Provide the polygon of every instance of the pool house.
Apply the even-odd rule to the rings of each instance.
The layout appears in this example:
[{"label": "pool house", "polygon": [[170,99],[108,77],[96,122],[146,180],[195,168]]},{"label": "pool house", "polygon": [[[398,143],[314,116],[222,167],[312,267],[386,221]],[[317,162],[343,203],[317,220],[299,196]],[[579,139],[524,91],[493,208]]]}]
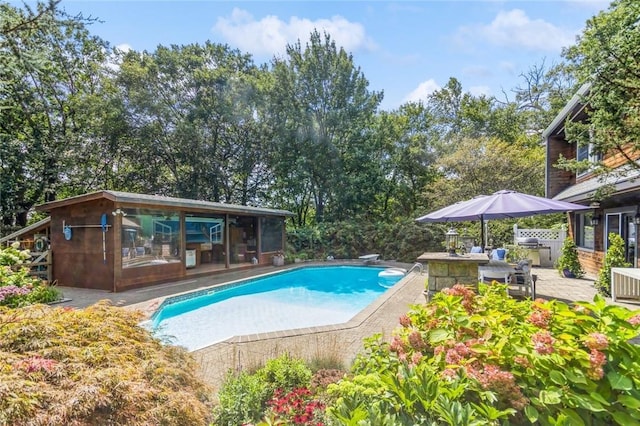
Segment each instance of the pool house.
[{"label": "pool house", "polygon": [[48,254],[50,279],[57,281],[58,285],[109,290],[116,292],[132,288],[242,268],[271,264],[275,255],[285,249],[285,218],[292,215],[289,211],[176,198],[104,190],[38,205],[35,210],[50,213],[31,234],[24,230],[4,238],[4,242],[21,241],[22,247]]}]

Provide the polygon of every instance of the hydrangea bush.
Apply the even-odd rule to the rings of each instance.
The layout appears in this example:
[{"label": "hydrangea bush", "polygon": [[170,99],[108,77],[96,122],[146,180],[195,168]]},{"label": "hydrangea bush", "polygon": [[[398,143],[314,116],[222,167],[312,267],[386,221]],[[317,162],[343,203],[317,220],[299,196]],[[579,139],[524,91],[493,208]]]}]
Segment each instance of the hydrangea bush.
[{"label": "hydrangea bush", "polygon": [[53,287],[46,285],[39,279],[30,275],[27,261],[30,257],[29,250],[19,250],[17,243],[9,247],[0,248],[0,306],[17,307],[37,303],[47,303],[60,299],[60,293]]},{"label": "hydrangea bush", "polygon": [[569,424],[640,424],[640,348],[629,341],[639,335],[640,312],[607,304],[599,295],[591,302],[580,302],[570,305],[557,301],[534,300],[518,301],[508,296],[504,285],[479,285],[479,294],[463,286],[455,286],[436,295],[429,304],[413,306],[411,311],[400,319],[400,326],[389,343],[376,336],[365,341],[366,353],[356,360],[351,378],[329,386],[328,392],[334,399],[328,408],[329,417],[340,424],[410,425],[419,424],[512,424],[535,423],[546,425]]}]

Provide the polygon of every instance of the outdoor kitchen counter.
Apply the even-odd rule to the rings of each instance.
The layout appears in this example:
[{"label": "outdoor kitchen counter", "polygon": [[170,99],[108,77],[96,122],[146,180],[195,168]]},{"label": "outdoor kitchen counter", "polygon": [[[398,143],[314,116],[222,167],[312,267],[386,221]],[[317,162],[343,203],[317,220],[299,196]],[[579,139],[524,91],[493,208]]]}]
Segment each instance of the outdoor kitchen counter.
[{"label": "outdoor kitchen counter", "polygon": [[471,253],[462,255],[452,256],[444,252],[426,252],[417,258],[418,262],[425,264],[425,269],[428,277],[426,285],[427,289],[431,292],[439,291],[444,288],[450,287],[456,284],[477,285],[478,281],[478,266],[488,264],[489,260],[488,254],[476,253]]}]

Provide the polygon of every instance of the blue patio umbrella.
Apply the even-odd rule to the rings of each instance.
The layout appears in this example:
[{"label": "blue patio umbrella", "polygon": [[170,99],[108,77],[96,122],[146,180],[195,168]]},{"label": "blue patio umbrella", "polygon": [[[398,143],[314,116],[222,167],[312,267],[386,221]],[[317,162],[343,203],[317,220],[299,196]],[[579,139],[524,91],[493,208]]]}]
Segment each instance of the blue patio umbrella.
[{"label": "blue patio umbrella", "polygon": [[589,206],[554,200],[522,193],[510,190],[500,190],[491,195],[481,195],[465,201],[459,202],[415,219],[419,222],[458,222],[479,220],[481,225],[481,244],[484,252],[484,220],[524,217],[541,214],[546,214],[585,210],[589,209]]}]

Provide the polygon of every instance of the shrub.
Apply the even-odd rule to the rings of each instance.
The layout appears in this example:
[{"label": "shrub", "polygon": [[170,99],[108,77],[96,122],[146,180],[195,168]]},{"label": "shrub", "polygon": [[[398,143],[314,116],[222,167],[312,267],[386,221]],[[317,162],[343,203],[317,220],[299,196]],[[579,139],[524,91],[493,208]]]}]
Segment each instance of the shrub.
[{"label": "shrub", "polygon": [[308,389],[304,388],[296,388],[289,392],[284,392],[278,389],[271,400],[268,404],[269,408],[266,417],[267,421],[260,422],[257,426],[265,426],[277,424],[301,426],[322,425],[322,421],[324,413],[324,404],[320,401],[316,400]]},{"label": "shrub", "polygon": [[353,259],[365,253],[380,253],[383,259],[393,259],[404,262],[414,262],[419,255],[426,251],[442,251],[441,239],[444,233],[437,225],[426,226],[411,220],[406,220],[401,222],[391,223],[372,223],[364,221],[348,221],[332,223],[324,223],[303,228],[287,230],[287,249],[291,251],[291,256],[296,257],[300,253],[305,253],[308,258],[325,259],[330,255],[338,259]]},{"label": "shrub", "polygon": [[357,359],[353,369],[354,377],[329,386],[328,391],[335,399],[328,409],[328,416],[342,424],[513,424],[538,423],[543,425],[562,424],[638,424],[640,418],[640,371],[635,367],[640,361],[640,348],[628,341],[639,334],[640,314],[618,306],[608,306],[599,294],[592,303],[580,301],[571,306],[558,301],[517,301],[506,296],[505,285],[479,285],[479,296],[462,286],[438,293],[430,304],[415,306],[402,318],[391,342],[384,342],[377,336],[367,341],[365,354]]},{"label": "shrub", "polygon": [[267,410],[268,402],[273,399],[277,392],[281,395],[286,394],[299,388],[308,388],[313,373],[302,360],[292,358],[286,354],[268,361],[265,366],[259,369],[253,374],[242,372],[228,374],[219,392],[219,405],[214,409],[215,424],[234,426],[241,424],[258,422]]},{"label": "shrub", "polygon": [[571,237],[567,237],[564,241],[561,249],[561,253],[556,263],[556,267],[561,274],[566,270],[570,271],[576,278],[580,278],[585,275],[578,258],[577,246]]},{"label": "shrub", "polygon": [[632,265],[626,261],[625,254],[624,241],[621,236],[615,233],[610,233],[609,238],[610,244],[605,255],[603,267],[599,271],[598,279],[594,284],[596,289],[602,294],[606,296],[611,296],[611,268],[616,267],[628,267]]},{"label": "shrub", "polygon": [[142,314],[102,302],[81,310],[35,305],[14,309],[0,307],[0,423],[15,425],[71,425],[119,424],[136,425],[162,424],[183,425],[205,424],[210,416],[210,390],[195,377],[195,363],[186,351],[176,347],[164,346],[146,330],[138,326]]},{"label": "shrub", "polygon": [[269,399],[266,383],[262,382],[260,378],[256,375],[241,371],[237,373],[229,372],[218,394],[219,403],[213,412],[214,418],[214,424],[220,426],[226,425],[233,426],[252,423],[261,418],[265,410],[266,403]]},{"label": "shrub", "polygon": [[17,245],[4,248],[0,248],[0,306],[7,306],[13,308],[30,304],[41,303],[48,303],[59,299],[60,295],[59,291],[53,287],[45,285],[40,279],[29,275],[29,269],[26,265],[30,255],[28,250],[19,251]]}]

